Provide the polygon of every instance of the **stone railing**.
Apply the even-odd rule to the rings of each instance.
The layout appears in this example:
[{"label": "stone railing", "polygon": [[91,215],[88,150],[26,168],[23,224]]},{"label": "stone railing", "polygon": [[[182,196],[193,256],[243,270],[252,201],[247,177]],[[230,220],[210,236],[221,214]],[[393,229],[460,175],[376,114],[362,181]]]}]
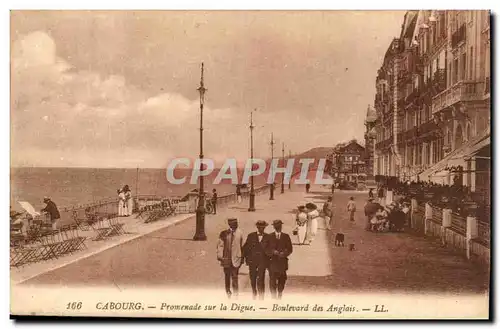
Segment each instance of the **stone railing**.
[{"label": "stone railing", "polygon": [[432,98],[432,113],[434,114],[438,113],[444,109],[449,107],[457,102],[478,100],[482,99],[483,89],[482,90],[483,82],[471,81],[460,81],[444,91]]},{"label": "stone railing", "polygon": [[428,202],[422,201],[412,198],[411,201],[410,224],[411,230],[417,234],[422,234],[422,227],[424,235],[433,237],[439,239],[442,245],[464,254],[467,259],[474,259],[486,264],[490,264],[490,226],[487,222],[479,221],[475,216],[464,217],[458,214],[452,212],[450,208],[432,205]]},{"label": "stone railing", "polygon": [[490,224],[486,222],[478,221],[478,234],[477,238],[478,242],[483,244],[488,247],[490,246],[490,235],[491,231]]}]

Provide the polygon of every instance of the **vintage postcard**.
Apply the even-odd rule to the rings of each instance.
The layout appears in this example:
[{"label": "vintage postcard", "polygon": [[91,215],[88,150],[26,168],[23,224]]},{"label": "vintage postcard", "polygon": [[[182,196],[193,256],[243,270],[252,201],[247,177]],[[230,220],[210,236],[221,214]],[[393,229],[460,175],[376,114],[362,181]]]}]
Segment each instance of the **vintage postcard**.
[{"label": "vintage postcard", "polygon": [[119,317],[257,319],[489,319],[490,288],[491,155],[490,145],[491,77],[490,12],[469,10],[352,11],[41,11],[11,10],[11,98],[10,241],[11,315]]}]

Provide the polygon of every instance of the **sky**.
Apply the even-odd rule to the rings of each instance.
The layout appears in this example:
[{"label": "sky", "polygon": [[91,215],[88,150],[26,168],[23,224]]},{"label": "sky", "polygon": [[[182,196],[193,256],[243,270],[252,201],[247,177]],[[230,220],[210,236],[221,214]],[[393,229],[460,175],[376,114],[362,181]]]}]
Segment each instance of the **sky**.
[{"label": "sky", "polygon": [[404,11],[312,11],[304,12],[268,11],[11,11],[11,166],[68,167],[125,167],[162,168],[174,157],[196,158],[199,153],[199,87],[201,62],[205,67],[204,79],[206,88],[204,116],[204,156],[220,163],[229,157],[244,162],[249,156],[249,112],[254,109],[254,144],[256,157],[268,157],[270,153],[270,134],[275,134],[275,153],[280,152],[284,142],[286,152],[300,153],[314,147],[330,147],[353,138],[363,141],[365,109],[374,102],[376,74],[390,41],[399,35]]}]

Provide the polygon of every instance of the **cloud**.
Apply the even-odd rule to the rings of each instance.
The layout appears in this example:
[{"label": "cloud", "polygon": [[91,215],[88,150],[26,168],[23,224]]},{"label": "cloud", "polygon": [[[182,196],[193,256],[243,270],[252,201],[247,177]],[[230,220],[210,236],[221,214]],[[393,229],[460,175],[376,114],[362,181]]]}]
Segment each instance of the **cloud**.
[{"label": "cloud", "polygon": [[[89,70],[78,70],[57,55],[57,48],[53,38],[43,31],[37,31],[20,37],[14,42],[11,61],[12,71],[12,113],[11,118],[12,166],[65,166],[132,167],[139,165],[146,167],[163,167],[173,157],[196,157],[199,152],[199,99],[189,99],[179,93],[165,92],[153,95],[132,85],[121,74],[105,75]],[[343,138],[342,132],[334,129],[338,122],[325,120],[321,117],[307,117],[296,112],[290,113],[285,109],[256,113],[255,156],[266,157],[270,155],[269,136],[272,130],[280,143],[285,140],[287,150],[302,151],[304,147],[328,146]],[[204,139],[205,155],[220,163],[227,157],[242,159],[249,157],[249,110],[239,108],[212,108],[209,103],[204,110]],[[275,155],[281,154],[281,143],[275,149]]]}]

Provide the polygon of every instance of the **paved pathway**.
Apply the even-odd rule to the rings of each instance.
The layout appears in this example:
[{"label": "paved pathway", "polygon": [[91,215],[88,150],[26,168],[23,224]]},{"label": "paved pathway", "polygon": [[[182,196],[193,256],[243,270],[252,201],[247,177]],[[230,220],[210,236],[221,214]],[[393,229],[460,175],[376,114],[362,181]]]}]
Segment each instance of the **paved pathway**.
[{"label": "paved pathway", "polygon": [[[319,234],[311,246],[294,246],[294,251],[290,258],[289,278],[287,285],[287,292],[316,292],[322,294],[335,291],[364,292],[432,292],[461,293],[482,292],[488,287],[488,271],[465,261],[463,257],[455,254],[430,240],[405,233],[372,233],[364,231],[362,211],[365,195],[359,193],[335,192],[336,215],[332,231],[327,231],[320,226]],[[249,214],[247,201],[222,210],[216,215],[208,215],[206,222],[207,242],[192,242],[195,225],[195,218],[189,218],[171,227],[161,229],[100,253],[38,276],[23,284],[36,284],[81,285],[90,286],[109,285],[139,287],[165,286],[200,288],[219,288],[223,294],[223,281],[222,270],[216,261],[215,248],[219,232],[226,228],[226,219],[231,216],[240,218],[240,226],[246,234],[254,230],[254,223],[261,218],[269,222],[276,218],[285,221],[284,231],[290,233],[295,224],[291,211],[299,204],[314,200],[321,208],[328,192],[320,187],[313,188],[312,193],[306,194],[297,187],[292,191],[286,190],[283,196],[277,189],[274,202],[269,200],[267,194],[257,197],[257,211]],[[359,209],[354,223],[347,221],[346,204],[350,195],[356,198]],[[346,244],[355,243],[355,251],[333,246],[333,235],[341,230],[346,236]],[[241,290],[250,292],[247,273],[244,265],[240,275]]]}]

